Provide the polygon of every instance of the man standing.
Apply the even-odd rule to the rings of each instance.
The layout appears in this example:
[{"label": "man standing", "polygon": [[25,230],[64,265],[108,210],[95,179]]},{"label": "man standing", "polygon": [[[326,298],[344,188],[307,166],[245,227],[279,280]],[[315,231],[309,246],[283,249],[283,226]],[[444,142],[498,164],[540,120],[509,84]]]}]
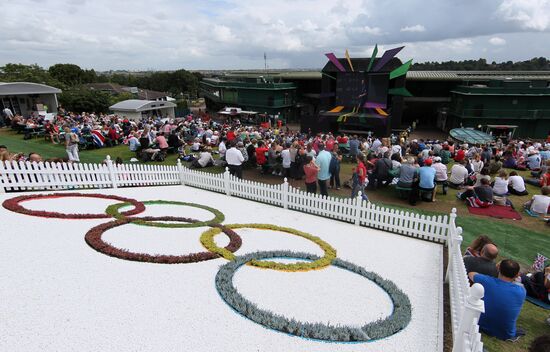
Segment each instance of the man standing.
[{"label": "man standing", "polygon": [[526,332],[516,329],[516,323],[526,296],[525,288],[515,283],[520,268],[518,263],[513,260],[507,259],[502,261],[497,265],[498,277],[496,278],[474,272],[468,273],[470,280],[475,283],[480,283],[485,289],[484,297],[485,313],[481,314],[479,321],[480,330],[491,336],[494,336],[502,340],[508,340],[515,341]]},{"label": "man standing", "polygon": [[467,273],[471,272],[475,272],[481,274],[493,277],[498,277],[498,271],[496,265],[494,261],[498,254],[498,248],[493,244],[487,244],[483,246],[481,251],[480,256],[464,256],[464,262]]},{"label": "man standing", "polygon": [[[358,139],[357,135],[353,135],[349,141],[349,154],[352,160],[354,160],[359,152],[360,141]],[[328,149],[331,151],[332,151],[332,149]]]},{"label": "man standing", "polygon": [[315,160],[315,162],[319,168],[318,176],[318,181],[320,190],[320,194],[324,196],[328,196],[328,192],[327,181],[330,179],[331,175],[329,171],[330,163],[332,156],[329,152],[325,150],[325,146],[323,143],[319,143],[318,146],[319,152]]},{"label": "man standing", "polygon": [[66,126],[64,129],[65,133],[65,144],[66,150],[69,160],[69,162],[73,163],[76,162],[80,162],[79,158],[78,149],[79,138],[77,134],[74,132],[72,132],[70,128]]},{"label": "man standing", "polygon": [[[0,128],[2,127],[11,125],[11,120],[13,119],[14,115],[12,111],[7,107],[2,111],[2,114],[0,114]],[[3,115],[4,118],[3,119],[1,115]]]},{"label": "man standing", "polygon": [[236,148],[236,143],[233,141],[230,149],[228,149],[225,155],[226,161],[227,162],[230,174],[242,180],[242,163],[244,162],[244,158],[242,152]]}]

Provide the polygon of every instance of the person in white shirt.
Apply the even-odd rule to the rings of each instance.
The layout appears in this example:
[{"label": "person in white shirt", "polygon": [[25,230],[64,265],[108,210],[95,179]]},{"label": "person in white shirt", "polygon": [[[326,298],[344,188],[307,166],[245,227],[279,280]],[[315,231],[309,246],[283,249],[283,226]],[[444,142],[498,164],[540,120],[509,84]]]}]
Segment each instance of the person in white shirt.
[{"label": "person in white shirt", "polygon": [[474,172],[477,174],[479,174],[483,168],[484,167],[484,163],[481,159],[481,158],[480,154],[475,154],[473,160],[471,160],[471,164],[473,172]]},{"label": "person in white shirt", "polygon": [[225,156],[227,151],[226,142],[226,138],[224,137],[222,137],[218,147],[218,150],[220,155],[220,159],[225,159]]},{"label": "person in white shirt", "polygon": [[290,152],[290,148],[289,150],[290,145],[288,143],[284,145],[284,150],[281,151],[283,174],[284,177],[288,178],[290,177],[291,157]]},{"label": "person in white shirt", "polygon": [[211,152],[212,149],[210,147],[206,147],[204,151],[199,154],[199,158],[194,160],[191,165],[192,167],[197,168],[202,168],[210,166],[212,166],[214,162]]},{"label": "person in white shirt", "polygon": [[512,171],[510,174],[509,180],[509,184],[508,189],[509,193],[520,196],[527,195],[528,193],[526,189],[524,179],[520,176],[518,175],[516,171]]},{"label": "person in white shirt", "polygon": [[451,169],[451,174],[449,180],[449,186],[453,188],[457,188],[457,189],[463,186],[467,177],[468,177],[468,171],[464,165],[467,161],[463,160],[462,161],[455,163]]},{"label": "person in white shirt", "polygon": [[550,186],[546,186],[541,188],[541,195],[534,195],[530,202],[524,203],[524,207],[534,213],[543,215],[548,215],[550,208]]},{"label": "person in white shirt", "polygon": [[231,149],[230,147],[225,154],[225,158],[228,165],[229,170],[230,174],[242,180],[242,163],[244,162],[244,158],[242,152],[236,148],[236,143],[232,143]]},{"label": "person in white shirt", "polygon": [[508,178],[507,180],[508,175],[504,169],[501,169],[498,174],[494,181],[493,188],[493,194],[496,196],[506,196],[508,192]]},{"label": "person in white shirt", "polygon": [[401,157],[401,153],[402,149],[400,145],[399,144],[395,144],[391,147],[391,151],[392,155],[395,154],[399,154]]},{"label": "person in white shirt", "polygon": [[190,149],[191,149],[192,152],[199,152],[201,148],[200,138],[195,138],[193,143]]},{"label": "person in white shirt", "polygon": [[433,158],[434,163],[431,167],[435,169],[436,172],[435,177],[436,184],[438,184],[442,185],[444,195],[447,194],[448,182],[447,183],[448,178],[447,173],[447,167],[446,165],[441,163],[441,158],[437,156]]}]

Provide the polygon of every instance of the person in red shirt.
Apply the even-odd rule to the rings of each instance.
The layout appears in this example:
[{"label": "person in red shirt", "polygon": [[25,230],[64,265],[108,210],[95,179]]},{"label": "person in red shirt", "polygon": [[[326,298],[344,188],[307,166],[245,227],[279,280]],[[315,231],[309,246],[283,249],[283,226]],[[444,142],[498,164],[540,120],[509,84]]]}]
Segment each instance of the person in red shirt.
[{"label": "person in red shirt", "polygon": [[352,190],[351,197],[353,198],[357,197],[359,191],[363,192],[362,193],[362,199],[368,201],[368,198],[365,192],[365,188],[367,184],[367,169],[364,162],[364,155],[360,153],[356,156],[357,164],[356,168],[354,170]]},{"label": "person in red shirt", "polygon": [[228,131],[226,136],[228,141],[229,142],[231,143],[236,137],[235,133],[232,129]]},{"label": "person in red shirt", "polygon": [[456,162],[460,162],[460,161],[464,160],[465,156],[465,153],[464,146],[457,151],[454,159]]},{"label": "person in red shirt", "polygon": [[334,145],[335,141],[333,137],[328,137],[325,144],[326,148],[327,151],[331,151],[331,153],[334,149]]},{"label": "person in red shirt", "polygon": [[259,141],[255,152],[256,154],[256,160],[257,164],[261,166],[262,170],[261,173],[265,175],[268,171],[269,166],[268,166],[266,158],[266,153],[268,152],[268,148],[265,145],[263,141]]},{"label": "person in red shirt", "polygon": [[312,157],[308,155],[306,158],[306,163],[303,168],[304,169],[306,190],[309,193],[316,193],[317,189],[317,176],[320,169],[314,161]]}]

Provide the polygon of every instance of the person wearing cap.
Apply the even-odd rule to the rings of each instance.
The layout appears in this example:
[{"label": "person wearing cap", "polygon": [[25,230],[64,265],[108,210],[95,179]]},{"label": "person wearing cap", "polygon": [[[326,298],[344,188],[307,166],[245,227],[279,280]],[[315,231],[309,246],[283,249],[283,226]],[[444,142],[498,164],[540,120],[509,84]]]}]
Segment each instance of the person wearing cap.
[{"label": "person wearing cap", "polygon": [[[420,193],[429,192],[434,192],[435,184],[436,170],[430,166],[432,166],[432,159],[426,159],[424,162],[424,166],[420,167],[418,170],[419,181],[418,186]],[[432,195],[432,201],[433,199],[433,193]]]},{"label": "person wearing cap", "polygon": [[443,189],[443,194],[445,195],[447,194],[448,184],[447,179],[448,181],[447,170],[447,166],[443,164],[442,163],[441,157],[437,156],[433,158],[433,162],[432,167],[436,172],[435,176],[435,180],[436,184],[441,185]]},{"label": "person wearing cap", "polygon": [[460,162],[464,160],[465,159],[466,151],[466,150],[468,146],[467,144],[464,144],[456,153],[454,160],[457,162]]}]

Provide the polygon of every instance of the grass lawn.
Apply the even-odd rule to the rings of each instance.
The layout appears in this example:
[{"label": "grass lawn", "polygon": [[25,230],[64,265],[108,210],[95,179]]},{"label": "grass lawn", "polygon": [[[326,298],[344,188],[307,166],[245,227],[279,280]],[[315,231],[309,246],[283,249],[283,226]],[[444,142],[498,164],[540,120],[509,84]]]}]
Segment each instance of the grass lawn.
[{"label": "grass lawn", "polygon": [[[397,197],[393,188],[367,192],[370,200],[392,207],[424,214],[449,214],[452,208],[457,208],[458,217],[457,225],[462,227],[465,246],[480,234],[487,234],[498,244],[500,251],[500,256],[504,258],[512,258],[520,262],[524,268],[531,265],[536,254],[541,252],[550,258],[550,228],[540,220],[530,217],[521,210],[522,204],[530,199],[532,195],[539,193],[539,189],[530,185],[526,185],[530,195],[521,197],[514,196],[510,198],[523,218],[517,221],[476,216],[469,214],[465,205],[456,198],[457,190],[449,189],[448,195],[437,194],[435,203],[419,202],[417,206],[413,207]],[[488,351],[510,352],[526,351],[532,339],[550,330],[544,321],[550,312],[526,302],[520,316],[518,325],[528,330],[527,336],[516,343],[505,342],[485,336],[483,340]],[[6,145],[11,152],[36,152],[42,155],[44,159],[54,157],[65,157],[66,153],[63,145],[54,145],[42,138],[23,141],[23,135],[4,129],[0,129],[0,144]],[[126,146],[122,145],[117,147],[80,151],[81,162],[92,163],[101,163],[105,158],[109,154],[113,160],[117,157],[121,157],[125,163],[135,156]],[[282,183],[281,177],[261,175],[254,169],[246,169],[244,173],[244,178],[268,183]],[[354,164],[346,162],[342,164],[341,177],[342,182],[350,178]],[[329,190],[332,195],[343,197],[349,197],[351,190],[343,188],[342,190]],[[177,155],[168,155],[165,162],[159,164],[175,164]],[[290,180],[291,185],[305,189],[303,181]],[[203,170],[216,173],[223,172],[223,168],[211,167]],[[529,178],[529,172],[519,172],[523,176]]]}]

